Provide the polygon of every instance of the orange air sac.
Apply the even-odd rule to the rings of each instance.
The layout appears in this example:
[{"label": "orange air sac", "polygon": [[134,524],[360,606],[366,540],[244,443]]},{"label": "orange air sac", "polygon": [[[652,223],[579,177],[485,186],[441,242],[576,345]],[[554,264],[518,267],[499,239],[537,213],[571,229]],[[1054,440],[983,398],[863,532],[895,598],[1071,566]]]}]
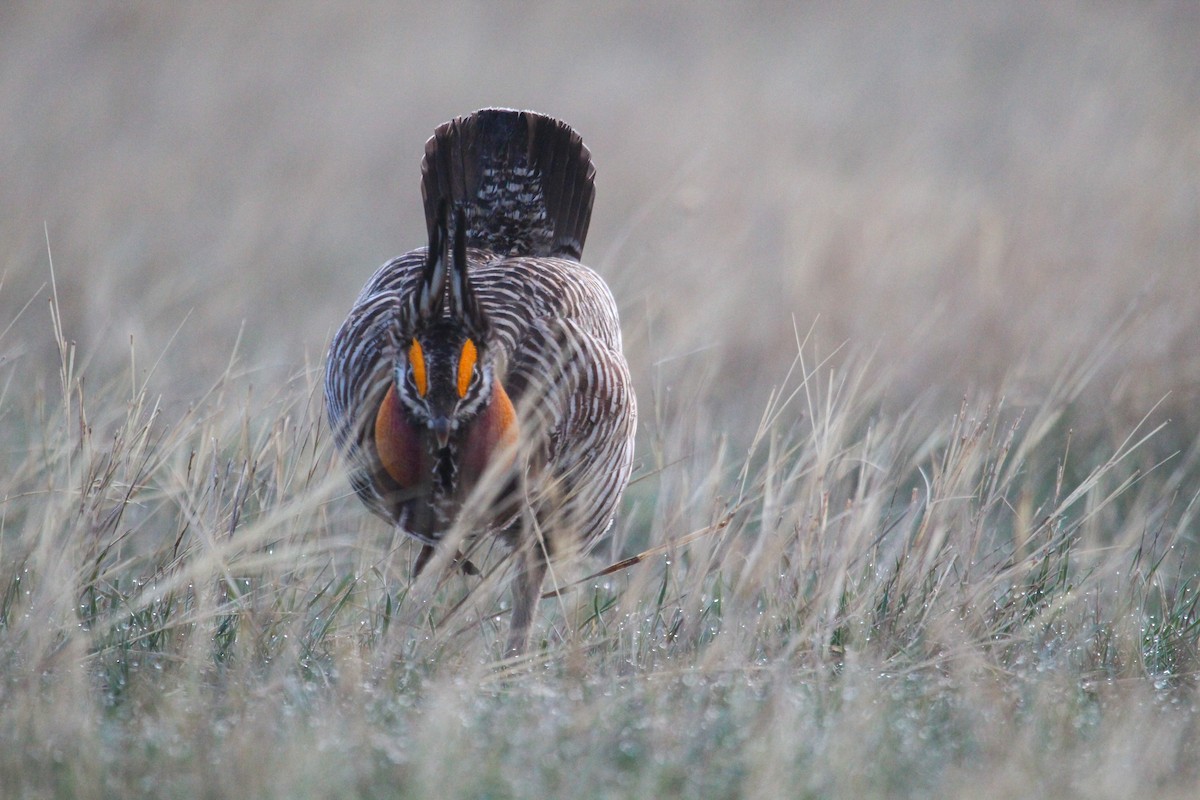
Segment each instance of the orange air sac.
[{"label": "orange air sac", "polygon": [[519,434],[515,411],[511,401],[499,381],[494,381],[492,399],[481,412],[472,426],[465,440],[462,461],[463,472],[469,481],[475,481],[483,474],[495,454],[502,453],[507,462],[502,466],[509,467],[515,458],[515,445]]},{"label": "orange air sac", "polygon": [[391,385],[378,411],[375,423],[375,442],[381,463],[386,471],[399,486],[406,488],[414,487],[422,478],[425,453],[418,436],[406,420],[396,395],[395,386]]}]

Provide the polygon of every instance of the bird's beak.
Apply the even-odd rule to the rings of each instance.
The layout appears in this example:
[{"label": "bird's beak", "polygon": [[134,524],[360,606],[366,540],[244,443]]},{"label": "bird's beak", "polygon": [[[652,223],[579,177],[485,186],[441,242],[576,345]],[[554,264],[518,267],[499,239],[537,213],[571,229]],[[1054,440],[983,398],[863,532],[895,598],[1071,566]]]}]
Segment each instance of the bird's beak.
[{"label": "bird's beak", "polygon": [[434,417],[430,423],[430,427],[434,434],[440,449],[446,448],[448,444],[450,433],[450,420],[446,417]]}]

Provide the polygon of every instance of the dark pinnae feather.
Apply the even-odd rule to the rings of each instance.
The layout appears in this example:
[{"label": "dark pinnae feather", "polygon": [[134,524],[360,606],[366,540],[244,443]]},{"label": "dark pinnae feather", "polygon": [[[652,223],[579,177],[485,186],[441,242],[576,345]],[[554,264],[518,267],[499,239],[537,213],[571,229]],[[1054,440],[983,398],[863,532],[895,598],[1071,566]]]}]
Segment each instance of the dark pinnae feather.
[{"label": "dark pinnae feather", "polygon": [[447,280],[448,264],[447,252],[448,240],[447,202],[443,200],[439,205],[434,225],[430,226],[429,244],[426,259],[416,291],[412,299],[415,303],[415,318],[427,322],[435,320],[441,313]]},{"label": "dark pinnae feather", "polygon": [[450,269],[448,284],[448,294],[450,315],[453,319],[463,322],[469,334],[479,342],[485,341],[488,331],[487,320],[477,299],[469,278],[466,240],[467,236],[467,225],[465,213],[462,207],[456,207],[455,214],[453,256]]},{"label": "dark pinnae feather", "polygon": [[469,335],[483,342],[488,332],[486,316],[478,302],[469,278],[466,237],[467,224],[464,210],[460,207],[455,208],[454,227],[449,228],[448,203],[444,198],[440,203],[430,234],[429,246],[419,280],[408,300],[409,318],[427,324],[437,322],[447,307],[451,318],[464,324]]}]

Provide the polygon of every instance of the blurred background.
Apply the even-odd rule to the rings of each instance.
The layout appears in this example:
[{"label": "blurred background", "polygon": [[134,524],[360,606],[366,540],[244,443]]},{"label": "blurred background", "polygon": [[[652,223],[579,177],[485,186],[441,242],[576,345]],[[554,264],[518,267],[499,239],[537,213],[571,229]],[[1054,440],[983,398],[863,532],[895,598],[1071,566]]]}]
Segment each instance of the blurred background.
[{"label": "blurred background", "polygon": [[627,347],[644,408],[677,384],[694,392],[717,428],[744,436],[796,353],[796,336],[813,328],[816,354],[873,360],[887,403],[900,409],[917,400],[952,409],[966,393],[1004,389],[1011,406],[1037,402],[1068,366],[1100,351],[1099,371],[1076,402],[1077,420],[1122,435],[1163,397],[1154,418],[1171,421],[1164,446],[1187,445],[1200,421],[1200,11],[1198,3],[715,4],[700,11],[691,3],[287,3],[5,3],[0,6],[0,331],[6,381],[54,387],[58,370],[47,306],[51,253],[67,337],[77,342],[91,386],[115,380],[128,363],[132,336],[141,375],[162,357],[150,381],[169,409],[184,407],[224,372],[237,343],[237,371],[262,388],[319,364],[329,338],[370,273],[387,259],[424,243],[418,177],[424,142],[438,123],[486,105],[532,108],[565,119],[582,134],[598,165],[598,196],[584,260],[607,277],[622,307]]}]

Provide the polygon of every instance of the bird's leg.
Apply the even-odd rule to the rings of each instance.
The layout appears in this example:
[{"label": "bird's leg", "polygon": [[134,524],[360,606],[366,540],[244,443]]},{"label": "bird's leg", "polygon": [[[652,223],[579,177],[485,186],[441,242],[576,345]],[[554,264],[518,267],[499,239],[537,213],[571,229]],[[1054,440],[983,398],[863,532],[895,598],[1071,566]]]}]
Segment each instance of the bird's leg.
[{"label": "bird's leg", "polygon": [[431,559],[435,551],[433,545],[423,545],[417,556],[413,569],[413,575],[414,579],[420,575]]},{"label": "bird's leg", "polygon": [[513,583],[513,613],[505,652],[505,656],[514,656],[523,654],[527,648],[533,616],[538,602],[544,577],[547,570],[547,559],[540,541],[532,541],[519,548],[515,555],[517,562],[517,573]]}]

